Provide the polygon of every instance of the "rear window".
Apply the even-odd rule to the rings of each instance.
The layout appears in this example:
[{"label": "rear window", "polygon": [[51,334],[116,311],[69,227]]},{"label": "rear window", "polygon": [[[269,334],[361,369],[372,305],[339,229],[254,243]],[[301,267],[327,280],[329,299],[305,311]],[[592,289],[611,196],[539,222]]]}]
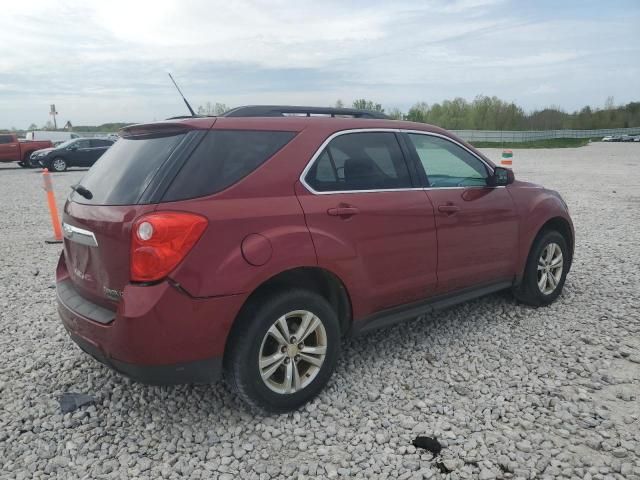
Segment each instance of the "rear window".
[{"label": "rear window", "polygon": [[209,195],[220,191],[232,185],[249,174],[266,161],[289,142],[295,136],[295,132],[268,131],[226,130],[212,130],[206,136],[177,175],[164,196],[163,201],[175,201]]},{"label": "rear window", "polygon": [[99,159],[79,183],[92,193],[92,199],[87,199],[77,193],[72,194],[71,199],[77,203],[101,205],[129,205],[137,203],[157,172],[167,160],[187,134],[183,132],[159,136],[145,136],[122,138],[111,146]]}]

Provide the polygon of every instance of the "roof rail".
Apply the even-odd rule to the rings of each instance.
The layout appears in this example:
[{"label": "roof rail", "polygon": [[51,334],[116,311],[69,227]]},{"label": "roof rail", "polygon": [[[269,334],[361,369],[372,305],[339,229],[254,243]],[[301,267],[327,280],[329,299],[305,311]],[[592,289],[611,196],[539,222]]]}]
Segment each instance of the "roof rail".
[{"label": "roof rail", "polygon": [[389,119],[390,117],[380,112],[366,110],[347,108],[319,107],[293,106],[267,105],[254,105],[252,106],[241,106],[228,111],[220,116],[227,117],[278,117],[292,115],[306,115],[307,117],[319,115],[331,116],[332,117],[341,116],[357,118],[378,119]]}]

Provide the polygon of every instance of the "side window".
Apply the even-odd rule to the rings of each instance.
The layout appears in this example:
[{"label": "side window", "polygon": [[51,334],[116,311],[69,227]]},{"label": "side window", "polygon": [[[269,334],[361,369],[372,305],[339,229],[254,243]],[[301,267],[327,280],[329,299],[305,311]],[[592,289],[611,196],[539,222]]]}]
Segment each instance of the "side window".
[{"label": "side window", "polygon": [[489,173],[484,163],[460,146],[446,139],[434,136],[417,134],[409,134],[409,138],[416,150],[418,156],[428,178],[430,187],[450,187],[485,186]]},{"label": "side window", "polygon": [[213,194],[229,187],[251,173],[274,155],[294,138],[296,132],[280,131],[218,130],[211,130],[196,149],[173,181],[165,195],[162,201],[172,201],[198,197]]},{"label": "side window", "polygon": [[331,141],[317,159],[305,177],[307,184],[317,191],[344,191],[398,189],[412,187],[408,169],[394,132],[363,132],[346,134],[338,136]]},{"label": "side window", "polygon": [[106,147],[111,146],[113,142],[107,140],[99,139],[94,139],[90,140],[91,147]]},{"label": "side window", "polygon": [[90,141],[85,139],[86,140],[80,140],[74,143],[75,146],[79,149],[90,148]]},{"label": "side window", "polygon": [[13,137],[10,135],[0,135],[0,144],[6,144],[13,143]]}]

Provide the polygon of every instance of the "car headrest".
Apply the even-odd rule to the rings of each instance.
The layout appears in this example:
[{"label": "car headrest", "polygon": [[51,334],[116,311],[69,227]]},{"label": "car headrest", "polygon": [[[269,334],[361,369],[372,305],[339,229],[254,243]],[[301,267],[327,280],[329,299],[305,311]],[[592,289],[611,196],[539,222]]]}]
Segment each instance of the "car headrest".
[{"label": "car headrest", "polygon": [[349,158],[345,160],[344,167],[344,177],[347,184],[357,188],[378,183],[378,181],[383,180],[381,177],[381,171],[372,159],[359,157],[361,158]]}]

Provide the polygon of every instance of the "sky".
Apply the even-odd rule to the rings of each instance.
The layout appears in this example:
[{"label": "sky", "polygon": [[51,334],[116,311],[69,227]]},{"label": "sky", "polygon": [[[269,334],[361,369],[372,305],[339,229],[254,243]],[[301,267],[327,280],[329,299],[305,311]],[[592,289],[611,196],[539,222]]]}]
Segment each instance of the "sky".
[{"label": "sky", "polygon": [[49,119],[49,104],[56,104],[59,124],[94,125],[110,122],[146,122],[188,113],[167,75],[170,71],[195,109],[209,101],[230,105],[263,104],[333,105],[339,98],[347,105],[362,97],[404,111],[419,100],[430,104],[455,97],[496,96],[520,105],[528,111],[553,105],[572,111],[587,105],[601,108],[609,95],[619,104],[640,100],[640,1],[459,0],[389,1],[367,0],[344,1],[164,0],[52,1],[32,0],[28,2],[4,2],[0,19],[0,128],[26,128],[31,124],[44,125]]}]

